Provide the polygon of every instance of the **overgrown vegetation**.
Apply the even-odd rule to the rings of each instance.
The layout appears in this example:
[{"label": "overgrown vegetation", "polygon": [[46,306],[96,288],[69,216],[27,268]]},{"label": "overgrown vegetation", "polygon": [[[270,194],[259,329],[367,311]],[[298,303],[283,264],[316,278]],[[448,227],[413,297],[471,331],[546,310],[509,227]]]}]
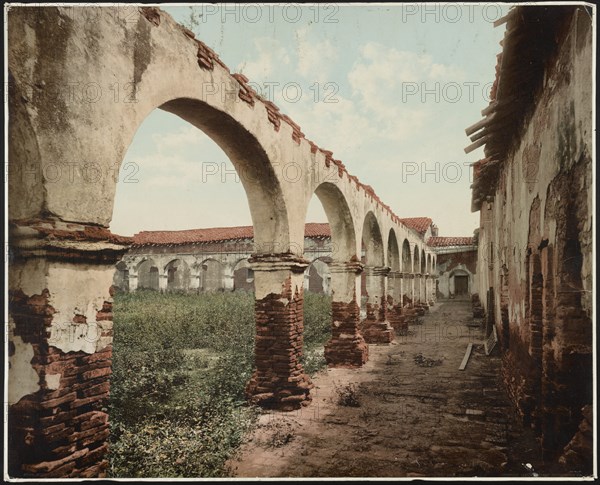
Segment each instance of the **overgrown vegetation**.
[{"label": "overgrown vegetation", "polygon": [[[140,291],[130,294],[117,294],[113,308],[114,317],[113,370],[110,411],[111,423],[110,476],[115,477],[215,477],[228,475],[224,464],[253,424],[258,411],[245,403],[243,390],[253,371],[254,327],[254,297],[252,293],[161,294],[150,291]],[[322,348],[330,334],[330,297],[305,292],[304,364],[308,373],[314,373],[325,365]]]}]

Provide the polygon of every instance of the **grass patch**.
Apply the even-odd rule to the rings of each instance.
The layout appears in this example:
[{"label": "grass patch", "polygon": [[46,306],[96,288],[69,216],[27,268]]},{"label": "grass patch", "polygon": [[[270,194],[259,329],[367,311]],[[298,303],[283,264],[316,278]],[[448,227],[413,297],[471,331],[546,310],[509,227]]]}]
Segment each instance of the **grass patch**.
[{"label": "grass patch", "polygon": [[[110,419],[111,425],[109,473],[111,477],[226,477],[229,472],[223,465],[241,443],[244,435],[254,424],[258,410],[246,404],[243,393],[253,369],[255,328],[254,319],[254,295],[248,292],[192,294],[160,293],[149,291],[138,291],[134,293],[116,295],[113,307],[114,319],[113,374],[111,385]],[[305,293],[304,362],[306,373],[314,373],[324,367],[323,346],[330,334],[331,298],[324,295]]]}]

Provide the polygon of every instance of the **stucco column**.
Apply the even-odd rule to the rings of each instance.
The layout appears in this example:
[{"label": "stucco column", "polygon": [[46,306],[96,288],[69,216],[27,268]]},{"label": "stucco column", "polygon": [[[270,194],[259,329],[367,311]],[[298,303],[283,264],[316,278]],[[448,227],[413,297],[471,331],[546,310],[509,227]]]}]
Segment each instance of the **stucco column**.
[{"label": "stucco column", "polygon": [[166,291],[167,289],[168,278],[166,273],[162,272],[160,273],[159,274],[158,280],[159,286],[159,291],[162,292]]},{"label": "stucco column", "polygon": [[428,302],[431,307],[435,304],[436,300],[435,290],[436,286],[436,276],[433,274],[429,274],[428,277],[429,290],[428,293]]},{"label": "stucco column", "polygon": [[366,266],[365,268],[367,295],[367,313],[366,318],[363,323],[363,335],[367,343],[390,343],[394,338],[394,331],[387,320],[386,287],[387,274],[391,271],[389,267],[372,267]]},{"label": "stucco column", "polygon": [[389,272],[387,279],[388,284],[387,291],[387,318],[390,324],[397,334],[405,335],[404,320],[402,313],[402,281],[403,283],[402,273],[398,272]]},{"label": "stucco column", "polygon": [[307,267],[303,275],[303,287],[305,291],[308,291],[310,284],[310,277],[309,272]]},{"label": "stucco column", "polygon": [[190,281],[189,288],[190,290],[194,290],[194,292],[198,292],[200,287],[200,278],[199,269],[197,265],[193,264],[190,268]]},{"label": "stucco column", "polygon": [[130,272],[128,277],[129,279],[129,292],[133,292],[137,290],[138,286],[138,275],[131,272]]},{"label": "stucco column", "polygon": [[[413,273],[402,273],[403,289],[405,292],[403,296],[403,307],[402,311],[403,321],[403,334],[407,334],[410,324],[414,324],[416,320],[416,313],[414,296],[415,276]],[[410,299],[411,303],[404,304],[404,296]]]},{"label": "stucco column", "polygon": [[249,260],[255,276],[255,309],[256,329],[255,352],[255,370],[246,388],[246,396],[252,402],[266,408],[273,408],[288,411],[309,403],[311,399],[309,392],[312,387],[310,380],[305,374],[301,362],[303,342],[303,273],[308,265],[307,261],[300,257],[288,253],[276,255],[253,255]]},{"label": "stucco column", "polygon": [[421,281],[421,303],[424,307],[428,307],[429,305],[428,281],[429,276],[428,272],[424,274],[422,274]]},{"label": "stucco column", "polygon": [[9,474],[14,477],[103,477],[107,468],[108,415],[105,411],[108,400],[112,358],[112,300],[111,289],[116,263],[126,250],[125,243],[107,230],[51,221],[30,221],[11,229],[10,241],[8,350],[9,356],[8,385],[8,404]]},{"label": "stucco column", "polygon": [[368,361],[368,347],[359,330],[360,322],[360,307],[357,301],[357,287],[360,283],[360,274],[364,268],[361,262],[333,262],[329,264],[331,276],[332,302],[332,335],[325,347],[325,359],[330,367],[359,367]]},{"label": "stucco column", "polygon": [[415,273],[414,276],[414,295],[413,304],[418,305],[420,304],[422,296],[421,295],[421,279],[422,275],[419,273]]},{"label": "stucco column", "polygon": [[224,274],[223,279],[223,289],[226,291],[233,291],[234,287],[234,277],[232,273],[227,273],[229,274]]}]

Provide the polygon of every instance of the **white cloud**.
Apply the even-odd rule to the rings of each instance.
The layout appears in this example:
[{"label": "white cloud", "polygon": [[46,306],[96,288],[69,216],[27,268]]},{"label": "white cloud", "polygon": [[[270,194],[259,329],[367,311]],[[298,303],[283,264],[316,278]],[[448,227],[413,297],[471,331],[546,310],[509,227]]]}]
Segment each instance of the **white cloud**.
[{"label": "white cloud", "polygon": [[296,31],[297,50],[298,60],[296,72],[306,79],[316,82],[323,83],[331,80],[330,77],[331,67],[335,62],[338,56],[338,48],[328,39],[319,40],[309,37],[309,27],[303,27]]},{"label": "white cloud", "polygon": [[277,39],[265,37],[254,39],[254,44],[255,50],[258,55],[255,59],[242,63],[238,66],[237,71],[243,73],[251,81],[262,82],[269,81],[273,76],[276,69],[282,65],[290,65],[290,55]]},{"label": "white cloud", "polygon": [[433,62],[431,56],[418,54],[410,51],[402,51],[369,41],[360,50],[360,56],[347,76],[353,93],[364,105],[375,118],[386,122],[393,132],[398,132],[404,129],[418,127],[422,125],[432,102],[438,103],[443,100],[443,86],[447,83],[461,83],[466,75],[457,67]]}]

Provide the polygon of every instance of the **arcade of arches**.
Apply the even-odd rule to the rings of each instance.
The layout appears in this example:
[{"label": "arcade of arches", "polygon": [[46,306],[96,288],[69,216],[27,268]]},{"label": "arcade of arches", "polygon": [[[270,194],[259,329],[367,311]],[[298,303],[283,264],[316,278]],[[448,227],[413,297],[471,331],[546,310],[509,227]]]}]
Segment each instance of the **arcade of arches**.
[{"label": "arcade of arches", "polygon": [[[304,289],[320,285],[332,295],[331,337],[324,348],[328,366],[361,367],[368,359],[369,343],[389,344],[440,296],[465,291],[480,293],[489,328],[498,327],[503,358],[503,376],[515,405],[541,435],[547,458],[575,464],[588,456],[591,395],[592,249],[591,38],[590,20],[579,6],[554,14],[531,6],[512,9],[490,106],[482,112],[486,118],[467,130],[477,147],[485,144],[486,158],[474,166],[473,211],[480,211],[481,223],[476,242],[477,272],[462,244],[432,245],[438,234],[428,218],[402,219],[328,151],[308,139],[297,124],[253,90],[245,76],[231,73],[216,53],[160,9],[141,6],[129,22],[118,22],[119,15],[98,15],[96,8],[12,7],[8,13],[9,119],[9,219],[10,223],[8,427],[10,476],[61,477],[95,477],[105,475],[109,417],[104,409],[111,374],[113,285],[128,289],[207,291],[253,285],[255,300],[255,369],[246,389],[248,400],[265,408],[293,410],[310,404],[312,384],[302,367]],[[118,169],[139,125],[155,108],[173,113],[208,135],[227,154],[241,178],[254,226],[243,238],[219,240],[232,262],[225,265],[219,256],[195,257],[193,231],[182,231],[177,240],[178,251],[189,256],[174,257],[158,245],[148,252],[132,240],[110,232]],[[115,79],[131,81],[136,103],[115,103],[112,96],[102,96],[94,103],[73,103],[57,96],[45,96],[44,85],[111,85]],[[307,207],[315,194],[325,208],[333,251],[310,260],[305,224]],[[50,164],[59,163],[75,169],[71,176],[50,180],[38,175]],[[282,160],[301,166],[302,180],[290,182],[279,170]],[[518,79],[521,92],[541,93],[520,104],[507,79]],[[93,163],[103,177],[88,184],[81,160]],[[543,176],[523,181],[521,176],[533,167]],[[436,281],[440,269],[448,275],[447,282]]]}]

